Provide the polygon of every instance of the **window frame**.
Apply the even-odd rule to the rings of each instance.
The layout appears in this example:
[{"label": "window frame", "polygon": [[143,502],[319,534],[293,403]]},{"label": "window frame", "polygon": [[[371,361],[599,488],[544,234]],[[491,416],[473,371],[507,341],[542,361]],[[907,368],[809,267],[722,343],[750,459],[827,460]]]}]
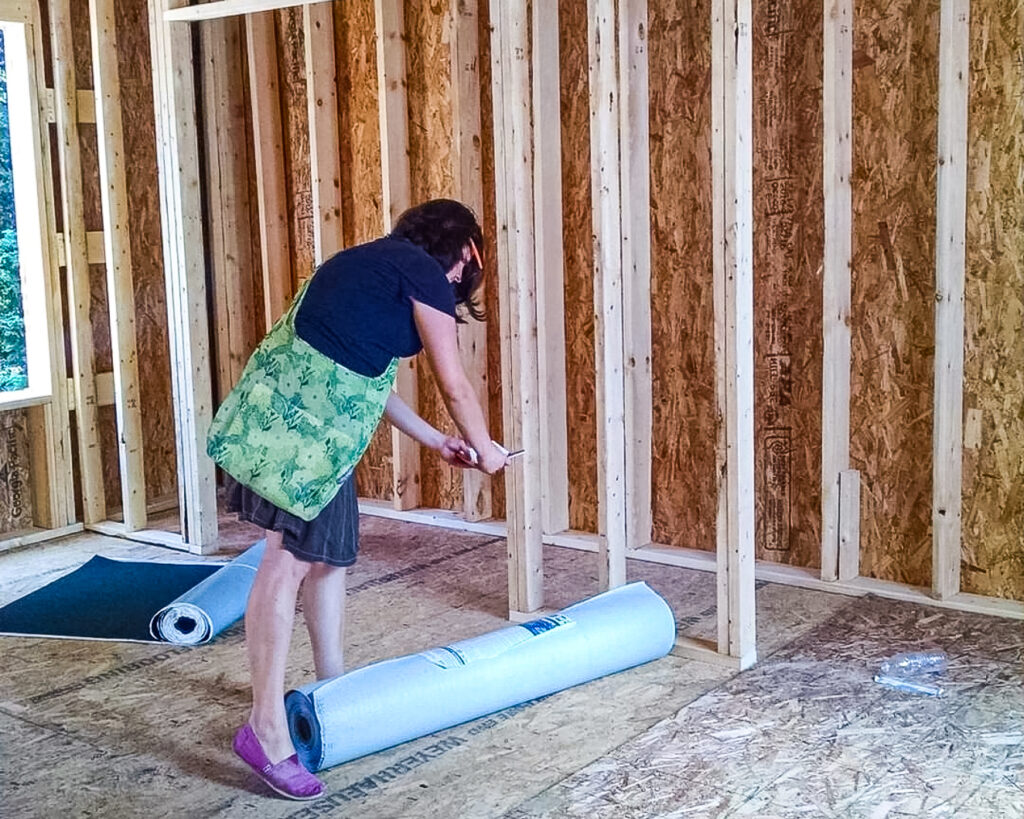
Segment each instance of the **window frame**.
[{"label": "window frame", "polygon": [[[53,315],[51,233],[45,197],[47,189],[44,134],[45,120],[42,115],[41,70],[33,26],[37,24],[30,3],[15,0],[0,0],[0,28],[4,33],[6,57],[9,122],[18,127],[11,127],[11,149],[19,262],[25,330],[28,385],[25,389],[0,392],[0,412],[50,404],[61,385],[55,382],[54,356],[58,353],[56,333],[62,323]],[[31,154],[32,162],[22,161]]]}]

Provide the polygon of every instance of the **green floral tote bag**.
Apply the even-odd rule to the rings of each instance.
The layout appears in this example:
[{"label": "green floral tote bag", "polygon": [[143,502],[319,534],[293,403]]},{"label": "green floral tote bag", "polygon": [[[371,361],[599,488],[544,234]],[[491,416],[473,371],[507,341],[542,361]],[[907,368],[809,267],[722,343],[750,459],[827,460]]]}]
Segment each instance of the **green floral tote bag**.
[{"label": "green floral tote bag", "polygon": [[279,507],[307,521],[313,519],[330,502],[365,451],[382,416],[397,370],[397,358],[380,377],[366,377],[341,366],[294,334],[294,316],[309,284],[305,283],[288,311],[273,327],[248,360],[239,381],[217,411],[207,438],[207,451],[214,461],[235,479]]}]

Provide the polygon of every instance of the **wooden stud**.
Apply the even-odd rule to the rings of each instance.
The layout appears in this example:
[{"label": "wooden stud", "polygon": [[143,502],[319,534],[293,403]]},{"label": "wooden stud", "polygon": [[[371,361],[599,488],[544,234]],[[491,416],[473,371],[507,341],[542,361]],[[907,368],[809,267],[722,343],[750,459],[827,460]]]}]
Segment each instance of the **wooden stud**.
[{"label": "wooden stud", "polygon": [[215,0],[200,5],[169,7],[163,14],[163,20],[167,22],[194,22],[271,11],[305,5],[308,0]]},{"label": "wooden stud", "polygon": [[717,530],[719,651],[739,658],[744,666],[756,658],[754,570],[753,271],[752,200],[753,196],[752,137],[751,0],[714,0],[712,7],[712,152],[713,174],[715,343],[719,410],[721,418],[718,444],[719,490]]},{"label": "wooden stud", "polygon": [[[80,124],[85,123],[95,123],[95,97],[91,90],[78,89],[76,93],[76,122]],[[54,89],[46,89],[46,121],[51,124],[56,124],[57,120],[56,107],[56,94]]]},{"label": "wooden stud", "polygon": [[594,305],[597,376],[598,532],[602,537],[602,550],[599,566],[601,588],[618,586],[626,582],[626,461],[623,296],[620,149],[619,79],[616,46],[615,0],[588,0],[588,23],[590,78],[591,153],[594,243]]},{"label": "wooden stud", "polygon": [[192,41],[190,29],[165,23],[163,16],[168,0],[149,0],[158,158],[162,204],[162,218],[177,439],[179,490],[183,541],[191,551],[208,551],[215,547],[217,532],[217,513],[214,463],[205,455],[205,438],[212,416],[212,398],[209,368],[209,334],[205,284],[204,248],[194,83],[191,69]]},{"label": "wooden stud", "polygon": [[[404,0],[375,0],[375,21],[379,91],[379,104],[384,232],[388,233],[397,217],[411,205],[411,186],[408,150],[408,124],[404,35]],[[417,442],[393,428],[392,433],[393,501],[397,509],[411,509],[420,505],[420,448]],[[416,358],[401,361],[394,389],[410,408],[418,412],[418,382]]]},{"label": "wooden stud", "polygon": [[[105,264],[106,258],[104,231],[85,231],[86,249],[86,261],[88,265]],[[57,254],[57,267],[66,267],[68,255],[66,246],[67,238],[62,232],[55,235]]]},{"label": "wooden stud", "polygon": [[855,579],[859,576],[860,536],[860,473],[855,470],[844,470],[839,476],[838,575],[838,579],[845,582]]},{"label": "wooden stud", "polygon": [[850,177],[852,165],[853,65],[853,0],[826,0],[824,23],[823,146],[824,230],[823,295],[822,467],[822,531],[821,576],[823,580],[837,580],[839,571],[840,474],[849,468],[851,344],[850,319],[853,218]]},{"label": "wooden stud", "polygon": [[[50,393],[45,404],[28,407],[26,414],[30,451],[34,524],[41,527],[55,529],[68,526],[75,520],[74,487],[69,416],[67,402],[62,300],[56,256],[54,196],[49,144],[49,130],[45,115],[42,29],[36,4],[30,8],[24,10],[24,38],[13,38],[7,43],[8,67],[8,102],[13,118],[28,118],[29,129],[11,134],[13,155],[32,156],[34,178],[26,185],[16,185],[15,200],[19,229],[19,247],[24,259],[38,259],[43,286],[33,294],[24,293],[27,335],[31,316],[41,317],[45,323],[46,351],[28,349],[30,390],[42,381],[40,394]],[[16,75],[18,64],[26,66],[26,74],[19,79]],[[28,133],[30,142],[18,146],[21,133]],[[20,58],[15,52],[24,49]],[[34,304],[27,301],[38,296]]]},{"label": "wooden stud", "polygon": [[[84,217],[83,183],[80,152],[78,103],[69,0],[49,0],[49,11],[54,69],[54,105],[60,172],[64,232],[58,241],[64,249],[72,368],[72,392],[74,399],[83,513],[84,523],[93,523],[106,518],[105,492],[97,408],[98,403],[93,354],[93,332],[90,319],[91,298],[89,264],[106,262],[101,233],[87,234]],[[94,237],[99,238],[100,258],[94,256],[96,242]]]},{"label": "wooden stud", "polygon": [[247,144],[244,113],[241,104],[243,81],[241,59],[241,20],[225,19],[212,21],[199,28],[203,63],[202,83],[205,141],[206,178],[210,183],[206,188],[209,225],[209,256],[215,335],[215,362],[217,374],[217,399],[222,402],[239,378],[250,353],[248,337],[253,324],[252,252],[250,231]]},{"label": "wooden stud", "polygon": [[270,328],[285,311],[293,295],[284,150],[278,72],[279,57],[273,13],[247,15],[246,30],[256,176],[265,316],[266,328]]},{"label": "wooden stud", "polygon": [[508,536],[510,612],[532,612],[543,607],[541,462],[540,387],[538,370],[535,255],[533,197],[529,19],[526,0],[491,0],[492,44],[492,70],[498,260],[500,307],[504,442],[509,449],[525,449],[525,454],[505,470]]},{"label": "wooden stud", "polygon": [[[109,372],[94,373],[95,389],[95,403],[96,407],[113,406],[114,402],[113,373]],[[67,381],[68,397],[68,410],[73,412],[77,409],[73,378],[69,377]],[[99,519],[107,519],[105,516]]]},{"label": "wooden stud", "polygon": [[310,145],[310,164],[312,188],[314,259],[317,266],[337,252],[343,247],[340,146],[338,115],[333,7],[328,2],[303,6],[304,45]]},{"label": "wooden stud", "polygon": [[[479,221],[484,211],[482,165],[478,13],[478,0],[455,0],[450,5],[448,20],[451,63],[454,146],[454,180],[455,196],[474,211]],[[458,342],[463,367],[473,385],[484,414],[485,421],[489,421],[487,379],[486,324],[470,319],[458,327]],[[477,470],[465,470],[462,475],[463,493],[463,511],[468,521],[490,518],[493,512],[490,476]],[[487,263],[492,272],[495,265]],[[483,289],[477,297],[483,299]]]},{"label": "wooden stud", "polygon": [[128,200],[117,54],[114,0],[90,0],[90,13],[101,191],[106,249],[107,297],[110,313],[110,333],[112,346],[119,457],[124,524],[128,530],[144,528],[146,521],[146,486],[143,455],[143,441],[135,328],[135,305],[132,275]]},{"label": "wooden stud", "polygon": [[559,24],[557,3],[534,2],[532,6],[532,50],[534,232],[537,284],[537,332],[538,376],[541,384],[539,409],[541,425],[542,496],[544,532],[561,532],[569,528],[568,432],[567,423],[565,322],[564,317],[564,258],[562,222],[561,109]]},{"label": "wooden stud", "polygon": [[408,119],[406,81],[406,59],[404,41],[404,0],[375,0],[375,23],[379,96],[379,117],[381,140],[382,185],[384,221],[383,230],[388,233],[395,220],[411,203],[411,186],[409,156]]},{"label": "wooden stud", "polygon": [[633,549],[648,545],[652,538],[652,450],[653,428],[651,307],[651,268],[649,104],[649,73],[647,49],[647,0],[619,0],[618,11],[621,224],[623,289],[626,467],[626,548]]},{"label": "wooden stud", "polygon": [[969,0],[943,0],[940,11],[938,148],[936,230],[935,361],[933,455],[933,552],[932,585],[935,596],[943,599],[960,593],[964,360],[964,307],[968,147],[969,49],[970,43]]}]

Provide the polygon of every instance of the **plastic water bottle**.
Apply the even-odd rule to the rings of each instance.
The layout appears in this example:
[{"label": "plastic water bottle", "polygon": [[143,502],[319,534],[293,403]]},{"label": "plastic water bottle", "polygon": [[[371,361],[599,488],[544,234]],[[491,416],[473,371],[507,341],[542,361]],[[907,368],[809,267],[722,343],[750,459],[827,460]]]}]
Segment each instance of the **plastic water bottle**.
[{"label": "plastic water bottle", "polygon": [[923,651],[898,654],[883,661],[878,668],[882,675],[897,675],[902,676],[923,674],[940,673],[946,670],[947,664],[947,655],[941,650],[935,649]]},{"label": "plastic water bottle", "polygon": [[926,679],[918,679],[879,673],[874,676],[874,682],[895,689],[911,693],[939,697],[944,696],[944,688]]}]

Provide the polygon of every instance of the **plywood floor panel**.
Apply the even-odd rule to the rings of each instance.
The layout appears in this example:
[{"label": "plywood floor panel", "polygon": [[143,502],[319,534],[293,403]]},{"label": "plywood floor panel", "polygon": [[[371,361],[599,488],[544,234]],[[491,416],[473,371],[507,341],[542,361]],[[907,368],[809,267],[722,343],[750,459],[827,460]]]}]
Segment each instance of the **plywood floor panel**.
[{"label": "plywood floor panel", "polygon": [[[628,802],[635,794],[668,799],[683,782],[698,816],[762,805],[769,814],[786,788],[818,793],[820,748],[779,746],[776,762],[791,758],[781,789],[749,792],[755,779],[748,769],[729,767],[754,746],[765,760],[775,724],[799,739],[840,712],[847,720],[843,762],[875,743],[870,686],[852,685],[842,672],[854,657],[901,647],[862,635],[898,633],[907,645],[916,635],[901,613],[914,608],[881,602],[887,615],[864,615],[865,601],[769,584],[758,584],[759,652],[767,661],[743,675],[674,656],[492,715],[326,771],[328,795],[313,807],[287,802],[267,794],[230,752],[231,734],[246,717],[249,693],[243,628],[238,624],[209,645],[193,648],[105,642],[3,638],[0,676],[0,816],[237,817],[423,817],[570,816],[583,787],[587,816],[657,816]],[[505,543],[500,539],[364,518],[361,559],[349,574],[347,662],[352,667],[479,634],[506,625]],[[1022,632],[992,627],[988,619],[929,614],[914,621],[932,636],[953,628],[972,674],[961,689],[964,715],[987,742],[984,766],[1005,770],[1020,750],[992,718],[998,712],[1021,665]],[[0,605],[82,564],[92,553],[137,558],[194,559],[179,553],[92,534],[0,555]],[[645,579],[669,601],[684,635],[711,638],[715,632],[714,577],[708,574],[630,560],[630,579]],[[547,603],[557,608],[597,591],[596,555],[552,547],[545,554]],[[655,735],[665,750],[657,772],[637,782],[622,754]],[[299,614],[290,657],[287,684],[299,685],[313,677],[311,650]],[[957,799],[1013,800],[990,791],[975,767],[954,770]],[[704,762],[696,771],[689,752],[710,743],[719,750],[724,771]],[[237,525],[225,528],[228,553],[240,551],[254,534]],[[839,789],[863,785],[848,764],[837,773]],[[844,684],[853,691],[849,705],[835,701]],[[993,666],[1010,675],[1000,681],[986,675]],[[805,703],[818,684],[833,686]],[[897,717],[901,726],[914,716],[910,711]]]}]

